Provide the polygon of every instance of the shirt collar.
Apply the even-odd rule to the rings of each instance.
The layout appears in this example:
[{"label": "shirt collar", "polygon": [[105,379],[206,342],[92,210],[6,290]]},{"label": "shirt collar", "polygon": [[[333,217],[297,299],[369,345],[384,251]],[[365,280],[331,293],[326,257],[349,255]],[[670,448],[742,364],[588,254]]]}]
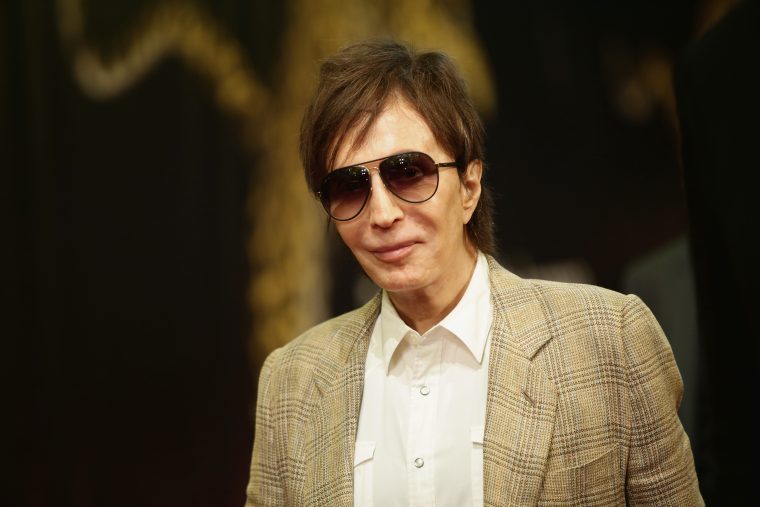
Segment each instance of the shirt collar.
[{"label": "shirt collar", "polygon": [[[479,251],[476,265],[464,294],[453,310],[423,335],[423,339],[440,328],[445,329],[464,343],[478,362],[482,362],[492,317],[492,309],[490,297],[490,284],[488,264],[485,255]],[[416,334],[399,316],[388,295],[387,291],[383,291],[379,319],[383,361],[387,371],[393,356],[399,344],[409,333]]]}]

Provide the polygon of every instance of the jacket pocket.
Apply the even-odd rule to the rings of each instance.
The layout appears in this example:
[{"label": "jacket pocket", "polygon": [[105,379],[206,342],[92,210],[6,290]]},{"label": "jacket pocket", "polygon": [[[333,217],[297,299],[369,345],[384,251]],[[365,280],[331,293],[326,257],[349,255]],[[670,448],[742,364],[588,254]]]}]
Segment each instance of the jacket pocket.
[{"label": "jacket pocket", "polygon": [[619,458],[619,447],[616,445],[582,465],[548,472],[545,477],[538,505],[543,506],[587,505],[602,506],[625,505]]}]

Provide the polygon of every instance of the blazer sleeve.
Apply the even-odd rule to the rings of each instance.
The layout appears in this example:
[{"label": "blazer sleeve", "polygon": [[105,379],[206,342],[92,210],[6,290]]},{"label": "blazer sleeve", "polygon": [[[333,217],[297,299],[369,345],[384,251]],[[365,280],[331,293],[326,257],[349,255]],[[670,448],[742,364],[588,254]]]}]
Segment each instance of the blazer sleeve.
[{"label": "blazer sleeve", "polygon": [[247,495],[246,507],[261,506],[281,506],[286,504],[282,481],[279,471],[277,455],[277,442],[275,438],[275,433],[272,400],[273,395],[272,374],[275,367],[280,349],[270,353],[263,366],[259,376],[254,441]]},{"label": "blazer sleeve", "polygon": [[677,412],[682,398],[683,384],[669,344],[655,317],[638,297],[629,295],[622,316],[622,329],[625,351],[629,369],[629,389],[631,437],[626,480],[626,495],[628,506],[677,506],[690,507],[704,505],[699,489],[689,440],[682,426]]}]

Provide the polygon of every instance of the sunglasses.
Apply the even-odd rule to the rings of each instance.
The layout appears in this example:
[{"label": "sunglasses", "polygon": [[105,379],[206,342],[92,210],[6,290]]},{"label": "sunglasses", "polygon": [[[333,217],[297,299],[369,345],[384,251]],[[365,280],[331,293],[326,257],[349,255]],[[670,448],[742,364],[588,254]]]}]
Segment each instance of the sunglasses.
[{"label": "sunglasses", "polygon": [[332,219],[340,221],[351,220],[360,214],[368,201],[371,191],[371,182],[370,171],[366,164],[379,161],[377,168],[385,187],[398,198],[409,203],[420,203],[431,199],[438,189],[440,167],[458,167],[456,162],[437,163],[427,154],[420,152],[409,152],[392,155],[385,158],[333,170],[325,176],[317,193],[325,210]]}]

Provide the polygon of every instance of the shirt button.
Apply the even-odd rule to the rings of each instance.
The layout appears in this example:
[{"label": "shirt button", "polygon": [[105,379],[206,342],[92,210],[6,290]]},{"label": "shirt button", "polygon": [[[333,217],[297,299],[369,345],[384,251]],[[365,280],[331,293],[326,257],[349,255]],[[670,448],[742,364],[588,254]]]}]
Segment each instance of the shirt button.
[{"label": "shirt button", "polygon": [[419,457],[414,460],[414,464],[416,468],[422,468],[424,465],[424,461],[423,459]]},{"label": "shirt button", "polygon": [[427,386],[425,385],[421,387],[419,391],[421,395],[426,396],[430,393],[430,388]]}]

